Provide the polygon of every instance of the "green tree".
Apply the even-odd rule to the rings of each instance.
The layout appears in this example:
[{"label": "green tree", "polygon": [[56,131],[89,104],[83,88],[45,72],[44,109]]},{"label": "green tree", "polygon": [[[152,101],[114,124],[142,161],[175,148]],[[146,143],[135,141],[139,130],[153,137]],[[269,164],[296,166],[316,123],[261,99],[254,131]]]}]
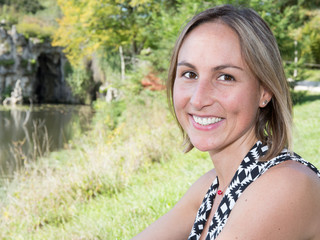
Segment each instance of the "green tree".
[{"label": "green tree", "polygon": [[84,56],[89,56],[95,51],[100,48],[117,49],[121,46],[123,47],[126,55],[133,56],[139,54],[144,47],[144,44],[147,40],[147,34],[144,27],[150,22],[150,14],[154,8],[156,1],[148,0],[88,0],[84,1],[64,0],[58,0],[58,3],[61,8],[64,15],[59,21],[60,26],[55,36],[54,45],[61,45],[66,47],[66,52],[73,65],[79,64]]},{"label": "green tree", "polygon": [[0,6],[3,5],[13,6],[14,7],[16,11],[20,12],[29,13],[33,13],[33,14],[40,10],[42,10],[45,8],[40,4],[39,0],[0,0]]},{"label": "green tree", "polygon": [[[279,45],[280,51],[285,62],[293,62],[296,49],[300,58],[299,64],[306,62],[318,62],[319,42],[319,22],[317,6],[319,1],[297,0],[222,0],[211,1],[195,0],[117,0],[57,0],[64,16],[59,21],[59,28],[54,37],[54,44],[64,46],[68,57],[73,66],[81,66],[84,59],[88,59],[95,52],[99,52],[101,57],[105,59],[112,59],[112,65],[118,65],[113,63],[121,45],[126,59],[143,59],[152,63],[154,70],[161,73],[166,72],[175,40],[181,28],[190,17],[206,8],[221,4],[243,5],[254,9],[267,21],[275,35]],[[286,66],[288,76],[292,75],[290,66]],[[294,41],[299,42],[295,47]]]},{"label": "green tree", "polygon": [[320,10],[315,10],[307,12],[310,16],[310,20],[301,27],[297,29],[295,34],[298,41],[302,43],[304,45],[301,49],[301,55],[306,58],[309,63],[311,63],[320,64]]},{"label": "green tree", "polygon": [[[283,59],[287,77],[292,77],[293,75],[294,69],[299,68],[297,80],[304,78],[304,73],[305,63],[309,62],[313,62],[313,54],[317,54],[315,50],[310,48],[312,44],[316,47],[318,46],[316,36],[319,36],[319,29],[318,31],[319,19],[316,17],[319,13],[319,0],[314,1],[302,0],[285,0],[255,1],[250,1],[250,6],[260,13],[263,18],[267,21],[273,32],[277,40],[281,54]],[[299,59],[297,65],[294,61],[296,52]]]}]

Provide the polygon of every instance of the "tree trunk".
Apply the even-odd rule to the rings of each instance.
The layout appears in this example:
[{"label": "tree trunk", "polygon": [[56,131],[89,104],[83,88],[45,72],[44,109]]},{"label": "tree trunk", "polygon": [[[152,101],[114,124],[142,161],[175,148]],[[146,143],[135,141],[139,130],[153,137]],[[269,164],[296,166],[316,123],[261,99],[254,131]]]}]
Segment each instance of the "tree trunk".
[{"label": "tree trunk", "polygon": [[121,81],[123,82],[125,79],[125,63],[124,59],[122,46],[120,46],[119,49],[120,58],[121,62]]}]

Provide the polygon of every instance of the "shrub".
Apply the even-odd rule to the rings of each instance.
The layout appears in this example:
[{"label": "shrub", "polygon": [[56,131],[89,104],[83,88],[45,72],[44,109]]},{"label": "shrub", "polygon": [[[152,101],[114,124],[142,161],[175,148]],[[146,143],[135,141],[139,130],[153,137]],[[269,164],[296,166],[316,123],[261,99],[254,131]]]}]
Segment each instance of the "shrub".
[{"label": "shrub", "polygon": [[15,62],[14,59],[1,59],[0,61],[0,65],[5,67],[9,67],[13,65],[14,65]]},{"label": "shrub", "polygon": [[80,67],[78,68],[73,68],[70,66],[71,67],[68,71],[66,76],[66,80],[70,86],[74,95],[75,96],[79,98],[81,102],[86,102],[91,88],[94,85],[89,72],[85,69]]},{"label": "shrub", "polygon": [[290,90],[292,102],[293,102],[293,105],[301,104],[304,100],[307,94],[307,91],[298,91]]},{"label": "shrub", "polygon": [[51,26],[42,26],[41,24],[34,22],[25,22],[21,21],[16,27],[18,32],[22,34],[27,38],[37,38],[43,41],[51,39],[52,36],[55,30],[55,27]]}]

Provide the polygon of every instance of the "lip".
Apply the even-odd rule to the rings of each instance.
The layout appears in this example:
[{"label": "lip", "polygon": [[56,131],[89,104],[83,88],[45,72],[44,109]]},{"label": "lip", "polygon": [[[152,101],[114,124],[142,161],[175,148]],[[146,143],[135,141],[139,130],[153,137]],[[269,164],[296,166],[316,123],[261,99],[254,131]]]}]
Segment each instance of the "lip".
[{"label": "lip", "polygon": [[223,118],[221,118],[221,121],[214,123],[206,125],[202,125],[196,122],[195,121],[193,117],[194,116],[200,117],[204,118],[204,117],[208,118],[212,117],[211,118],[214,116],[202,116],[193,114],[189,114],[189,119],[194,127],[195,128],[199,130],[205,131],[209,131],[217,128],[226,120]]}]

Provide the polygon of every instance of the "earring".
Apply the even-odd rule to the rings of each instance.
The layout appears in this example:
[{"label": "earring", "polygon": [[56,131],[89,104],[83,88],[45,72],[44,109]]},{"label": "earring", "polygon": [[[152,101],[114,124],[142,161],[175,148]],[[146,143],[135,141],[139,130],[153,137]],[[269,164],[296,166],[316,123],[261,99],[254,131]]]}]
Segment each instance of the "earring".
[{"label": "earring", "polygon": [[269,100],[265,100],[263,103],[263,105],[267,105],[268,101]]}]

